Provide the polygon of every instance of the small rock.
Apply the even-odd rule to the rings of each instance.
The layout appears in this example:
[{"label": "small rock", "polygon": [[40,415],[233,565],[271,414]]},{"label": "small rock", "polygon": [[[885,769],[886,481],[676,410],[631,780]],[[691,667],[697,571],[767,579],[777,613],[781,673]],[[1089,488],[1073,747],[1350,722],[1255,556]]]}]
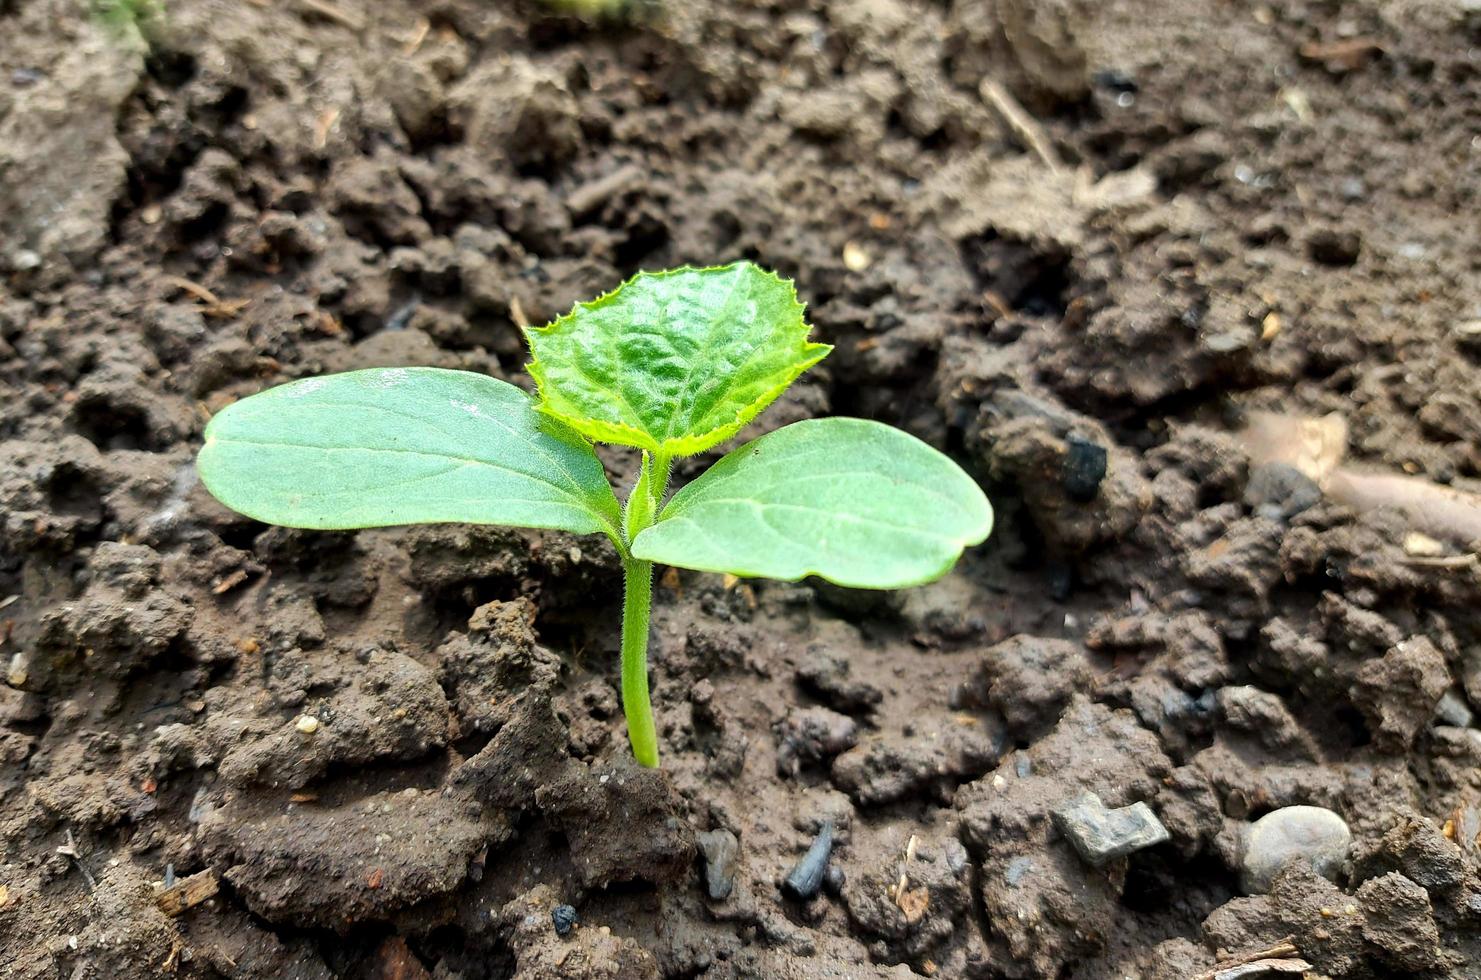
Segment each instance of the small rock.
[{"label": "small rock", "polygon": [[1452,331],[1457,343],[1469,353],[1473,353],[1481,348],[1481,319],[1471,319],[1458,322],[1454,326]]},{"label": "small rock", "polygon": [[295,723],[295,727],[301,733],[307,735],[315,734],[319,727],[319,721],[315,717],[308,715],[299,716]]},{"label": "small rock", "polygon": [[1319,807],[1300,805],[1282,808],[1265,815],[1249,827],[1241,874],[1241,885],[1248,894],[1266,894],[1278,872],[1290,861],[1299,859],[1308,862],[1316,872],[1330,880],[1336,879],[1347,857],[1351,841],[1351,832],[1341,817],[1330,810]]},{"label": "small rock", "polygon": [[1419,531],[1412,531],[1405,535],[1403,542],[1403,549],[1406,555],[1413,557],[1435,558],[1443,556],[1448,552],[1444,543]]},{"label": "small rock", "polygon": [[834,829],[831,822],[825,822],[807,851],[791,870],[783,883],[783,890],[792,897],[804,901],[810,899],[818,893],[826,874],[834,837]]},{"label": "small rock", "polygon": [[1098,795],[1087,790],[1053,808],[1052,815],[1055,825],[1087,863],[1097,867],[1142,849],[1167,841],[1171,836],[1144,801],[1114,810],[1105,807]]},{"label": "small rock", "polygon": [[[829,895],[836,897],[841,895],[847,882],[847,875],[841,867],[834,865],[830,865],[825,876],[823,886]],[[1480,895],[1477,900],[1481,900]]]},{"label": "small rock", "polygon": [[733,890],[735,874],[735,863],[739,847],[738,838],[728,830],[722,828],[698,834],[696,839],[704,860],[707,893],[712,900],[723,900],[729,897]]},{"label": "small rock", "polygon": [[1257,467],[1252,471],[1244,493],[1244,502],[1257,516],[1280,520],[1287,520],[1320,502],[1322,496],[1321,491],[1314,481],[1295,467],[1284,463],[1269,463]]},{"label": "small rock", "polygon": [[552,922],[557,935],[566,936],[579,921],[578,913],[571,905],[562,904],[555,907],[551,913]]},{"label": "small rock", "polygon": [[1067,451],[1064,459],[1063,484],[1066,493],[1071,499],[1084,503],[1095,499],[1108,468],[1108,453],[1105,447],[1079,436],[1071,435],[1066,439]]},{"label": "small rock", "polygon": [[1474,720],[1474,712],[1457,691],[1450,690],[1442,695],[1436,707],[1436,720],[1442,723],[1462,728],[1470,728]]}]

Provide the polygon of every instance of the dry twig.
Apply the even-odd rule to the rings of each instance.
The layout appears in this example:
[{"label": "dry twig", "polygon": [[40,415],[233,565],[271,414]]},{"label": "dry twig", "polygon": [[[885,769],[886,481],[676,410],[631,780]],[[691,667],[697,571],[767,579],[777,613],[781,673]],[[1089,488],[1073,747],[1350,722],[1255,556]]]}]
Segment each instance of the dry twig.
[{"label": "dry twig", "polygon": [[182,879],[155,895],[156,904],[164,914],[172,918],[216,895],[219,890],[219,882],[214,871],[207,869]]},{"label": "dry twig", "polygon": [[1062,168],[1062,163],[1042,127],[1004,87],[994,79],[984,78],[980,86],[980,92],[983,98],[994,106],[1026,148],[1032,150],[1052,172],[1058,173]]},{"label": "dry twig", "polygon": [[[1305,961],[1295,957],[1299,950],[1292,944],[1293,935],[1266,949],[1238,955],[1218,963],[1213,967],[1188,979],[1191,980],[1220,980],[1236,968],[1268,960],[1273,961],[1290,960],[1304,965]],[[1299,969],[1310,969],[1309,963]]]}]

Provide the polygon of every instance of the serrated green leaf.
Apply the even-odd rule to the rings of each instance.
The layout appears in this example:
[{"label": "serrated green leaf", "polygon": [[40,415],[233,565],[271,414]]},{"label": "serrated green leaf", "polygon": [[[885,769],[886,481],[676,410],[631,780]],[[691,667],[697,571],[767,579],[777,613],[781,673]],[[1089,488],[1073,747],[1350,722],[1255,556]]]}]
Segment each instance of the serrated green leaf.
[{"label": "serrated green leaf", "polygon": [[796,422],[734,450],[673,497],[655,524],[639,534],[631,547],[636,558],[696,569],[786,580],[816,575],[843,586],[879,589],[901,588],[930,582],[950,569],[964,548],[984,541],[992,529],[992,508],[979,486],[952,460],[914,437],[880,423],[847,417]]},{"label": "serrated green leaf", "polygon": [[581,304],[546,327],[526,329],[533,356],[528,369],[540,388],[542,409],[593,440],[640,447],[670,457],[696,454],[730,438],[832,348],[807,341],[809,329],[791,283],[746,261],[726,266],[640,274],[593,302]]},{"label": "serrated green leaf", "polygon": [[428,368],[397,368],[356,371],[296,381],[234,403],[217,414],[208,426],[197,466],[205,486],[226,506],[261,521],[293,527],[335,529],[446,522],[496,524],[616,535],[621,513],[600,462],[583,438],[536,411],[531,397],[512,385],[475,373]]}]

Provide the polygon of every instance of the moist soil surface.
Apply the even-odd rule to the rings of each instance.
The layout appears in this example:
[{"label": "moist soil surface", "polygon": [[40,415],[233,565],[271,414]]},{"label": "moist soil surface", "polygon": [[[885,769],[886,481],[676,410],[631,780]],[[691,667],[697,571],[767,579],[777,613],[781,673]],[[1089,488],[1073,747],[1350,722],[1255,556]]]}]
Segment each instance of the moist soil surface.
[{"label": "moist soil surface", "polygon": [[[1237,434],[1256,411],[1341,418],[1348,459],[1374,470],[1464,489],[1481,478],[1481,136],[1481,11],[1460,0],[1289,3],[876,0],[637,4],[601,23],[494,0],[179,0],[139,31],[85,16],[76,0],[7,0],[0,4],[0,967],[5,978],[1153,978],[1480,977],[1481,581],[1465,527],[1343,506],[1298,470],[1252,458]],[[640,771],[629,759],[616,683],[620,564],[604,540],[463,525],[317,534],[266,527],[223,509],[199,486],[191,463],[210,413],[263,387],[332,370],[416,364],[475,370],[527,386],[519,324],[543,322],[641,270],[749,258],[795,278],[818,337],[837,350],[762,418],[751,434],[825,413],[880,418],[948,452],[984,484],[998,509],[995,535],[938,584],[891,595],[662,570],[654,614],[652,673],[664,768]],[[1352,834],[1314,864],[1255,853],[1250,823],[1298,804],[1333,810]],[[1137,810],[1111,815],[1116,855],[1081,856],[1072,817],[1139,803],[1160,826],[1121,840]],[[834,846],[817,891],[782,884],[825,826]],[[631,483],[633,456],[605,455],[614,481]]]}]

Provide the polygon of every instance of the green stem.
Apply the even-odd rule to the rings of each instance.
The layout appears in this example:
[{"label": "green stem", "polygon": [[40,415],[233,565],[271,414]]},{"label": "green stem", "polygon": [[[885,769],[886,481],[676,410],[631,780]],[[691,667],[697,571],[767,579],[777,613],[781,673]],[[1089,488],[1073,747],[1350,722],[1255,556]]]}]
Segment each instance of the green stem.
[{"label": "green stem", "polygon": [[[646,480],[639,480],[628,500],[624,516],[626,539],[622,548],[625,588],[621,651],[622,703],[633,753],[640,765],[655,769],[659,763],[658,744],[649,691],[647,663],[652,598],[653,563],[633,558],[629,550],[633,539],[651,524],[661,504],[670,473],[671,459],[661,455],[652,461],[645,455]],[[641,507],[634,508],[634,499],[639,492],[649,495]]]},{"label": "green stem", "polygon": [[653,473],[652,486],[655,516],[659,510],[666,492],[672,466],[672,458],[662,454],[655,454],[652,467]]},{"label": "green stem", "polygon": [[622,705],[627,722],[629,738],[634,755],[640,765],[655,769],[659,764],[657,738],[649,694],[647,662],[652,591],[653,567],[651,562],[624,558],[625,592],[622,628],[621,663]]}]

